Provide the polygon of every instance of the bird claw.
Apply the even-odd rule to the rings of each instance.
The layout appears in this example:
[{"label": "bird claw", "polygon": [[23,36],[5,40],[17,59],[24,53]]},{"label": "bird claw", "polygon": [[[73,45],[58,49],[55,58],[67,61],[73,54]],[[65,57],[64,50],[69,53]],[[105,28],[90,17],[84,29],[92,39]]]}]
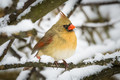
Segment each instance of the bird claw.
[{"label": "bird claw", "polygon": [[57,61],[54,61],[55,66],[58,68],[59,66]]},{"label": "bird claw", "polygon": [[[64,65],[65,65],[65,70],[67,70],[68,66],[69,66],[65,60],[62,60]],[[57,61],[53,61],[55,62],[53,63],[58,69],[59,66]]]},{"label": "bird claw", "polygon": [[36,56],[39,60],[39,64],[41,59],[40,56]]},{"label": "bird claw", "polygon": [[62,60],[64,65],[65,65],[65,70],[67,70],[68,66],[69,66],[65,60]]}]

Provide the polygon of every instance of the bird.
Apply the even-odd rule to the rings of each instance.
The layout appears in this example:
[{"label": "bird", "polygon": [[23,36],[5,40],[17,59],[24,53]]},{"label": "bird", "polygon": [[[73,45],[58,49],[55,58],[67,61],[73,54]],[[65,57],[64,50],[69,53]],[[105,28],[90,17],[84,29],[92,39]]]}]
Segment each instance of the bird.
[{"label": "bird", "polygon": [[36,55],[35,55],[39,60],[41,56],[44,55],[50,56],[55,59],[55,64],[57,65],[56,61],[61,60],[63,60],[64,64],[66,64],[66,61],[63,59],[66,59],[72,56],[75,52],[77,44],[77,39],[75,33],[73,29],[75,29],[75,27],[71,22],[65,15],[61,10],[60,15],[60,17],[58,21],[48,30],[45,34],[37,43],[34,47],[32,53],[32,54],[36,52],[37,51],[38,51]]}]

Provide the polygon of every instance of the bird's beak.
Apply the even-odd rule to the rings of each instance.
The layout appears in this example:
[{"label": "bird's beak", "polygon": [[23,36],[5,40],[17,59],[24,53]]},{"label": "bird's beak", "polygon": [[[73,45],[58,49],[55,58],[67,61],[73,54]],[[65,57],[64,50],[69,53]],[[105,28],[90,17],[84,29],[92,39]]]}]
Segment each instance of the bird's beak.
[{"label": "bird's beak", "polygon": [[69,25],[68,30],[72,30],[76,27],[72,24],[70,24],[70,27]]}]

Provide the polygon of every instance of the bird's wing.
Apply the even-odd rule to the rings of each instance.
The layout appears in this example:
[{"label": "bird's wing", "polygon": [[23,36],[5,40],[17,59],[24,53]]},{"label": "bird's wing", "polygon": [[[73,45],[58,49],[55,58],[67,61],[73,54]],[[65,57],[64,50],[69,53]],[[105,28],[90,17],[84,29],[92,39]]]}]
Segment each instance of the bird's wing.
[{"label": "bird's wing", "polygon": [[56,35],[51,32],[53,31],[46,33],[44,37],[40,39],[36,45],[35,45],[33,49],[32,54],[37,50],[40,50],[38,49],[42,48],[47,45],[51,43],[54,35]]}]

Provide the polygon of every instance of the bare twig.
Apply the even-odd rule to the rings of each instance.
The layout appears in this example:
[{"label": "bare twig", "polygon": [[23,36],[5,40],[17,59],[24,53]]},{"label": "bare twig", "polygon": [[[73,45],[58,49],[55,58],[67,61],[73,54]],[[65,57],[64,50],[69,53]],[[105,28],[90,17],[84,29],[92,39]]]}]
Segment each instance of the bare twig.
[{"label": "bare twig", "polygon": [[[120,22],[120,19],[118,19],[116,20],[107,22],[99,23],[101,22],[95,23],[86,23],[82,24],[83,27],[90,28],[102,28],[108,26],[110,27],[111,26],[118,22]],[[79,27],[81,26],[77,26],[75,27]]]},{"label": "bare twig", "polygon": [[7,52],[11,46],[12,42],[13,44],[14,39],[11,39],[8,45],[4,50],[2,56],[0,56],[0,62],[2,60],[7,53]]},{"label": "bare twig", "polygon": [[80,9],[84,14],[87,19],[87,21],[90,21],[90,19],[80,4]]},{"label": "bare twig", "polygon": [[97,2],[85,3],[80,3],[81,6],[90,6],[97,5],[95,6],[105,5],[118,4],[120,4],[120,1],[116,1],[118,0],[114,1],[109,1],[105,2],[107,1],[103,2]]},{"label": "bare twig", "polygon": [[79,4],[80,4],[82,0],[78,0],[74,6],[73,7],[73,8],[69,13],[67,17],[69,18],[73,13],[76,9]]},{"label": "bare twig", "polygon": [[22,57],[19,55],[18,54],[11,46],[10,49],[11,53],[19,59]]},{"label": "bare twig", "polygon": [[29,75],[26,80],[30,80],[31,75],[35,72],[35,68],[32,68],[31,72],[27,75]]},{"label": "bare twig", "polygon": [[45,80],[46,80],[45,76],[44,76],[39,72],[41,71],[45,68],[42,67],[40,68],[38,69],[40,70],[35,70],[36,74],[36,77],[37,75],[40,79]]}]

